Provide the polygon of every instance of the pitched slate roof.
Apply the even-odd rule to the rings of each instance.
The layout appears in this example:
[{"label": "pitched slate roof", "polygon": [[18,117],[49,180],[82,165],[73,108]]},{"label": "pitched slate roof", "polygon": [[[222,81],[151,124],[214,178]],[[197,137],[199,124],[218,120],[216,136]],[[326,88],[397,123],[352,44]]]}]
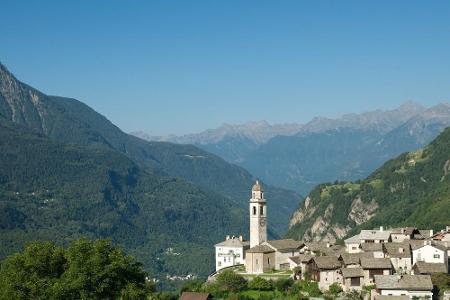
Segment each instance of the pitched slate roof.
[{"label": "pitched slate roof", "polygon": [[250,243],[249,241],[242,241],[238,238],[231,238],[227,240],[226,240],[215,245],[215,247],[247,247],[251,244]]},{"label": "pitched slate roof", "polygon": [[266,245],[259,245],[255,246],[246,251],[246,253],[271,253],[276,251],[272,249],[272,248]]},{"label": "pitched slate roof", "polygon": [[446,251],[447,249],[445,246],[438,243],[433,242],[429,240],[414,241],[414,243],[412,239],[410,242],[411,248],[412,250],[416,250],[421,248],[425,246],[431,246],[443,251]]},{"label": "pitched slate roof", "polygon": [[389,258],[369,258],[363,257],[360,259],[361,267],[364,269],[391,269],[392,267],[391,262]]},{"label": "pitched slate roof", "polygon": [[304,263],[310,261],[313,256],[308,254],[300,254],[300,255],[292,257],[290,257],[288,258],[294,262],[294,263],[299,264],[303,262]]},{"label": "pitched slate roof", "polygon": [[447,273],[446,267],[444,263],[427,263],[422,261],[418,261],[414,266],[415,273],[424,274],[444,273]]},{"label": "pitched slate roof", "polygon": [[360,237],[358,233],[357,235],[355,235],[345,240],[344,239],[345,244],[355,244],[360,243]]},{"label": "pitched slate roof", "polygon": [[433,288],[430,275],[378,275],[374,275],[376,288],[378,289],[397,290],[410,290],[431,291]]},{"label": "pitched slate roof", "polygon": [[363,269],[359,267],[357,268],[342,268],[342,274],[344,278],[359,277],[364,277],[363,270]]},{"label": "pitched slate roof", "polygon": [[394,243],[383,243],[384,251],[390,258],[407,258],[411,257],[410,243],[398,243],[392,242]]},{"label": "pitched slate roof", "polygon": [[347,265],[360,264],[360,258],[363,257],[372,258],[374,257],[373,252],[362,252],[360,253],[342,253],[340,256],[341,260],[343,261],[344,265]]},{"label": "pitched slate roof", "polygon": [[365,252],[370,252],[383,251],[383,243],[362,243],[361,245],[361,249]]},{"label": "pitched slate roof", "polygon": [[290,239],[283,239],[279,240],[271,240],[266,242],[268,245],[281,252],[292,251],[294,251],[300,248],[304,243]]},{"label": "pitched slate roof", "polygon": [[384,231],[376,230],[361,230],[360,235],[360,239],[363,240],[381,240],[388,241],[389,237],[390,237],[391,231],[389,230],[382,230]]},{"label": "pitched slate roof", "polygon": [[315,263],[319,269],[327,270],[331,270],[340,268],[341,267],[341,263],[336,256],[318,256],[312,258]]}]

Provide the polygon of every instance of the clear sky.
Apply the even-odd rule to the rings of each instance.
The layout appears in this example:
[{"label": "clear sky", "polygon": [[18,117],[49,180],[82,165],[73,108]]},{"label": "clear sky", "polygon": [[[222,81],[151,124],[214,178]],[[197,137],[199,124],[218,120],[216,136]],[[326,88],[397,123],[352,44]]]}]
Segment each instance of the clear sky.
[{"label": "clear sky", "polygon": [[89,0],[65,1],[0,0],[0,59],[18,78],[48,94],[78,98],[103,114],[125,131],[143,130],[152,134],[183,133],[196,132],[226,123],[240,123],[265,119],[271,122],[305,122],[318,115],[333,117],[344,113],[393,108],[406,100],[413,100],[428,106],[450,99],[450,1],[397,0],[351,1],[277,1],[224,0],[220,1],[136,1]]}]

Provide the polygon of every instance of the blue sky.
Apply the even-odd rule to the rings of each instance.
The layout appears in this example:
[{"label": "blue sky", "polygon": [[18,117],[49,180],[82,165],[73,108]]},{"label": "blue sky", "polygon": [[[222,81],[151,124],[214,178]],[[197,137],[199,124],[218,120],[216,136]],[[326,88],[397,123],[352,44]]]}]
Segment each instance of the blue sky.
[{"label": "blue sky", "polygon": [[450,1],[360,1],[235,1],[231,0],[215,1],[95,1],[43,1],[0,0],[0,60],[20,79],[46,93],[77,98],[103,114],[125,131],[142,130],[155,134],[196,132],[226,123],[240,123],[265,119],[271,122],[305,122],[318,115],[332,117],[351,112],[360,112],[379,108],[390,109],[407,100],[413,100],[428,106],[450,100]]}]

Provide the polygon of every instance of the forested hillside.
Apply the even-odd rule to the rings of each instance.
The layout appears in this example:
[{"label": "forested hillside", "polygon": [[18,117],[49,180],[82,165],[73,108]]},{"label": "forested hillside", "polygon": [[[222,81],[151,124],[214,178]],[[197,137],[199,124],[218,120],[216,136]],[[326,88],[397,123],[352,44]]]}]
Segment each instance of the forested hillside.
[{"label": "forested hillside", "polygon": [[421,228],[441,229],[450,223],[450,127],[443,131],[430,145],[421,150],[405,153],[394,159],[389,161],[364,180],[352,182],[340,182],[318,185],[309,195],[305,201],[294,214],[291,220],[291,226],[287,236],[299,239],[312,240],[336,240],[344,237],[356,229],[371,228],[379,226],[415,226]]},{"label": "forested hillside", "polygon": [[[113,242],[120,245],[143,262],[152,275],[191,273],[205,275],[213,269],[212,245],[227,234],[242,232],[247,229],[246,211],[234,207],[228,199],[215,193],[206,192],[191,184],[181,180],[150,174],[120,152],[101,148],[62,144],[8,122],[0,120],[0,258],[22,249],[27,240],[51,240],[63,245],[80,236],[91,238],[112,238]],[[203,263],[198,265],[200,257]],[[173,252],[166,249],[173,248]]]},{"label": "forested hillside", "polygon": [[[245,170],[232,164],[228,163],[219,157],[189,145],[178,145],[161,142],[148,142],[127,134],[123,132],[103,116],[81,102],[74,99],[59,97],[48,96],[29,86],[17,80],[4,66],[0,64],[0,119],[5,119],[34,130],[54,140],[61,142],[82,145],[96,146],[121,152],[142,168],[149,172],[165,176],[181,178],[198,186],[205,190],[220,194],[233,202],[236,207],[247,209],[250,188],[256,178]],[[302,197],[293,192],[269,186],[267,188],[268,203],[271,215],[271,230],[274,235],[285,233],[290,215]]]}]

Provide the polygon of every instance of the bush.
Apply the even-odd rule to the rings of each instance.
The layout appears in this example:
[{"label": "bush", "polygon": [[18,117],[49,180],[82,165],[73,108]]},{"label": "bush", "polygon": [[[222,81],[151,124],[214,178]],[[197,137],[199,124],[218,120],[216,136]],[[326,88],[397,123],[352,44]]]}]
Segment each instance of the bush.
[{"label": "bush", "polygon": [[274,282],[274,285],[275,289],[281,292],[287,292],[289,289],[294,283],[294,281],[290,278],[281,278]]},{"label": "bush", "polygon": [[248,286],[249,288],[253,290],[266,291],[272,290],[273,288],[270,282],[265,279],[261,277],[258,276],[253,279],[254,280],[249,281]]},{"label": "bush", "polygon": [[328,292],[333,295],[336,296],[342,292],[343,291],[341,285],[337,283],[334,283],[330,285]]},{"label": "bush", "polygon": [[221,272],[217,277],[217,283],[221,289],[225,290],[226,291],[239,291],[245,289],[247,286],[247,281],[240,275],[230,270],[228,270]]}]

